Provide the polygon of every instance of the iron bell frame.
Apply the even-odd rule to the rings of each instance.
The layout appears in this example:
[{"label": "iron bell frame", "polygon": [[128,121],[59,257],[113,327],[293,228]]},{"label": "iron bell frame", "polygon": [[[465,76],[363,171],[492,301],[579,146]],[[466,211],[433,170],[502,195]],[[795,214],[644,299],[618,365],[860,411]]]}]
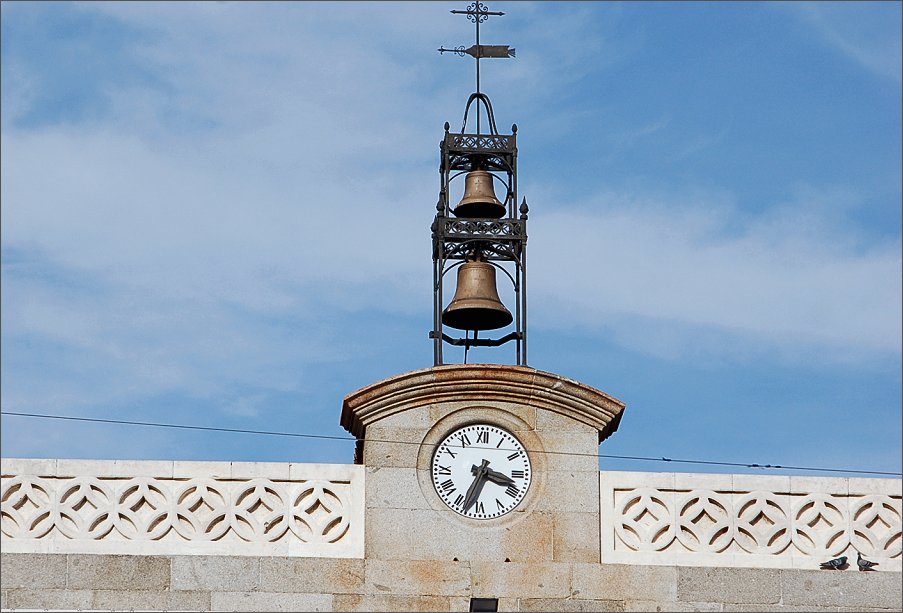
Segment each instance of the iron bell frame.
[{"label": "iron bell frame", "polygon": [[[434,345],[434,366],[443,365],[443,343],[467,348],[475,346],[496,347],[515,340],[516,365],[527,366],[527,299],[526,253],[528,208],[525,198],[518,208],[516,124],[512,125],[512,133],[505,135],[498,132],[490,100],[485,94],[476,91],[468,98],[460,133],[452,133],[448,121],[444,126],[445,132],[440,144],[440,189],[436,215],[432,224],[433,268],[434,326],[429,335]],[[514,331],[496,339],[488,338],[466,338],[453,338],[445,334],[442,320],[443,304],[443,282],[446,274],[463,263],[476,252],[497,269],[512,283],[515,299],[513,318]],[[500,218],[459,218],[454,216],[449,203],[452,181],[474,170],[486,170],[507,189],[504,202],[506,213]],[[475,102],[477,122],[476,133],[466,133],[468,116]],[[480,106],[486,110],[490,134],[480,134]],[[512,271],[501,264],[508,264]]]}]

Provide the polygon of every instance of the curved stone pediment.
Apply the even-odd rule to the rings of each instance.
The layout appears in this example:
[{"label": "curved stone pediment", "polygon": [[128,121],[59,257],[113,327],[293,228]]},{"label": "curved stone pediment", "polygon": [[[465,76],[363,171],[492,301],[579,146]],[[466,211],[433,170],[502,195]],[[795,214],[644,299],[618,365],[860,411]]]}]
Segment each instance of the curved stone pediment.
[{"label": "curved stone pediment", "polygon": [[562,376],[521,366],[483,364],[447,365],[403,373],[375,383],[354,392],[344,398],[341,425],[358,439],[363,439],[368,426],[388,417],[414,408],[447,402],[471,402],[520,405],[547,410],[596,429],[600,442],[617,430],[625,406],[623,402],[591,387]]}]

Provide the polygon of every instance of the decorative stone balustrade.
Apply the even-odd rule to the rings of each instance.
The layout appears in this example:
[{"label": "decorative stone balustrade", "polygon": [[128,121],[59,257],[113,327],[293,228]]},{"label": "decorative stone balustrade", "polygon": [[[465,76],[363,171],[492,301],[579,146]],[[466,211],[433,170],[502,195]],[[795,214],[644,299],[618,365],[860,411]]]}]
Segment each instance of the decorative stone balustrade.
[{"label": "decorative stone balustrade", "polygon": [[822,562],[845,554],[854,570],[858,551],[866,558],[879,563],[879,571],[901,571],[901,479],[880,479],[669,473],[603,472],[601,478],[602,563],[698,566],[794,568],[816,569]]},{"label": "decorative stone balustrade", "polygon": [[285,556],[362,558],[364,554],[364,467],[352,465],[204,462],[40,460],[2,459],[0,540],[4,552],[170,555],[211,554],[246,556]]},{"label": "decorative stone balustrade", "polygon": [[[4,553],[93,553],[149,555],[206,555],[364,558],[365,466],[353,465],[200,462],[42,460],[2,459],[0,531]],[[817,569],[820,562],[845,554],[854,569],[857,551],[878,564],[881,571],[901,571],[901,480],[680,473],[602,472],[600,482],[601,562],[607,564]]]}]

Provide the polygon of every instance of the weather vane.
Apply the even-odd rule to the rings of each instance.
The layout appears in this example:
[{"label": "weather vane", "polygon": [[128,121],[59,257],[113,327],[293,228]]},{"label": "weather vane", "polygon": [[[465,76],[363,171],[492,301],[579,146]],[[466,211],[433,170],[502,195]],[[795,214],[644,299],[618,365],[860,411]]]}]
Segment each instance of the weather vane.
[{"label": "weather vane", "polygon": [[467,53],[476,59],[476,93],[480,94],[480,58],[515,58],[515,49],[505,45],[480,45],[480,24],[492,16],[503,16],[505,12],[495,12],[489,11],[487,6],[478,1],[470,3],[466,10],[451,10],[450,13],[466,15],[469,20],[475,24],[475,32],[476,44],[466,49],[462,46],[451,49],[441,47],[437,50],[442,54],[449,52],[462,57]]}]

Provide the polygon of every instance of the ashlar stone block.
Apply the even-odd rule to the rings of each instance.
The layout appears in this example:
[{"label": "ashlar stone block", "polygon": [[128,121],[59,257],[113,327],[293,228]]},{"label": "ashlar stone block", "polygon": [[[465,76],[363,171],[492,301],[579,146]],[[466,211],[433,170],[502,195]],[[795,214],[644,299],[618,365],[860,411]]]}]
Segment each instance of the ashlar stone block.
[{"label": "ashlar stone block", "polygon": [[629,600],[624,602],[624,611],[635,612],[648,612],[653,611],[660,612],[715,612],[722,611],[722,607],[721,603],[702,603],[680,602],[666,602],[644,601]]},{"label": "ashlar stone block", "polygon": [[529,598],[520,600],[520,611],[563,612],[597,612],[624,611],[624,601],[572,599],[549,599],[545,598],[539,599]]},{"label": "ashlar stone block", "polygon": [[546,471],[541,495],[536,504],[536,509],[542,511],[551,511],[557,513],[595,513],[598,517],[599,507],[599,471]]},{"label": "ashlar stone block", "polygon": [[172,590],[204,590],[224,592],[229,591],[250,591],[258,589],[260,578],[260,558],[252,557],[205,556],[173,556],[172,561]]},{"label": "ashlar stone block", "polygon": [[609,564],[574,564],[571,586],[571,597],[602,600],[640,600],[656,602],[677,602],[677,582],[678,572],[676,567]]},{"label": "ashlar stone block", "polygon": [[519,563],[513,562],[505,564],[486,562],[471,562],[473,597],[514,597],[522,599],[529,598],[537,599],[566,598],[571,595],[570,584],[571,565],[563,563]]},{"label": "ashlar stone block", "polygon": [[552,517],[553,523],[553,559],[557,562],[571,562],[598,563],[600,559],[599,517],[598,513],[553,513]]},{"label": "ashlar stone block", "polygon": [[[419,542],[415,548],[415,542],[410,529],[404,529],[405,526],[413,526],[414,511],[409,509],[373,508],[367,510],[367,515],[365,527],[365,549],[367,557],[371,559],[412,559],[411,552],[421,549]],[[440,559],[452,559],[450,558],[436,558]]]},{"label": "ashlar stone block", "polygon": [[368,511],[366,530],[367,534],[366,556],[371,559],[412,560],[489,560],[501,562],[507,558],[512,561],[551,561],[553,557],[553,517],[551,513],[537,512],[505,516],[505,521],[494,523],[451,517],[452,510],[441,511],[373,508]]},{"label": "ashlar stone block", "polygon": [[8,608],[14,610],[19,609],[36,611],[47,610],[65,611],[90,610],[95,608],[94,601],[94,593],[90,590],[42,589],[14,589],[8,591]]},{"label": "ashlar stone block", "polygon": [[367,429],[367,436],[364,445],[364,464],[368,467],[416,467],[419,449],[426,430],[414,428],[385,428],[372,426]]},{"label": "ashlar stone block", "polygon": [[509,521],[496,526],[488,525],[473,529],[443,517],[428,524],[418,520],[416,511],[412,535],[418,550],[416,558],[429,559],[492,561],[533,562],[552,561],[554,536],[552,514],[543,512],[523,513],[515,511]]},{"label": "ashlar stone block", "polygon": [[457,562],[428,560],[393,561],[375,560],[366,560],[366,593],[377,594],[447,596],[457,596],[471,592],[471,575],[470,566],[464,562]]},{"label": "ashlar stone block", "polygon": [[814,613],[841,612],[849,613],[856,610],[852,608],[822,607],[812,605],[804,606],[783,604],[779,605],[745,604],[732,604],[728,603],[723,605],[720,611],[731,612],[756,613],[760,612],[764,613],[777,611],[781,613]]},{"label": "ashlar stone block", "polygon": [[387,467],[367,467],[366,480],[366,504],[368,508],[429,509],[429,504],[421,489],[416,469],[412,467],[405,468]]},{"label": "ashlar stone block", "polygon": [[333,594],[274,593],[270,592],[216,592],[211,594],[211,610],[216,611],[304,611],[308,612],[325,611],[333,611]]},{"label": "ashlar stone block", "polygon": [[683,602],[712,602],[754,604],[775,604],[781,602],[781,571],[769,569],[678,567],[677,600]]},{"label": "ashlar stone block", "polygon": [[580,471],[593,473],[598,481],[599,470],[598,465],[598,455],[599,450],[596,433],[567,432],[563,431],[545,431],[536,433],[541,438],[544,449],[546,470],[551,471]]},{"label": "ashlar stone block", "polygon": [[[175,591],[106,589],[94,591],[92,608],[98,610],[125,611],[151,611],[155,610],[174,611],[211,611],[211,593],[204,591]],[[109,588],[116,588],[111,584]]]},{"label": "ashlar stone block", "polygon": [[365,574],[365,561],[360,559],[316,558],[292,558],[276,557],[260,559],[260,575],[259,590],[266,592],[286,592],[313,593],[328,592],[334,594],[359,593],[364,592]]},{"label": "ashlar stone block", "polygon": [[96,555],[69,555],[67,587],[71,589],[104,589],[114,585],[123,590],[165,590],[170,588],[170,558],[162,556]]},{"label": "ashlar stone block", "polygon": [[3,553],[0,557],[0,589],[7,590],[20,588],[49,589],[64,589],[67,584],[67,555],[54,554]]},{"label": "ashlar stone block", "polygon": [[783,603],[790,605],[801,605],[831,607],[839,607],[882,608],[899,610],[903,601],[903,585],[900,572],[818,571],[809,571],[785,569],[781,571],[781,585],[783,592]]},{"label": "ashlar stone block", "polygon": [[380,611],[415,612],[450,611],[450,596],[423,596],[379,594],[367,594],[365,595],[340,595],[335,597],[333,606],[335,611],[356,611],[367,612]]}]

